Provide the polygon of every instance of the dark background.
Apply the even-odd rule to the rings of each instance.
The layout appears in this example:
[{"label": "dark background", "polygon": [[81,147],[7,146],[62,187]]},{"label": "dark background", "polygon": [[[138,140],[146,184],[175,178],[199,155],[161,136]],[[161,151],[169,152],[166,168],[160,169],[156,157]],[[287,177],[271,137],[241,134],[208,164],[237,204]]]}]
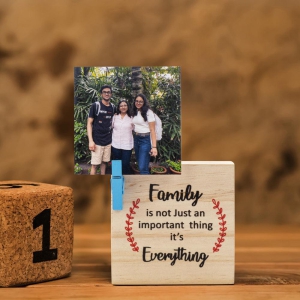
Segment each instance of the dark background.
[{"label": "dark background", "polygon": [[171,0],[158,1],[135,0],[131,1],[113,0],[106,1],[78,0],[55,1],[21,0],[10,1],[0,0],[0,9],[0,180],[29,180],[70,186],[74,189],[76,222],[101,222],[110,220],[110,185],[108,176],[73,176],[73,66],[96,66],[173,65],[180,66],[182,71],[182,160],[232,160],[236,166],[236,223],[287,223],[300,224],[299,206],[300,202],[299,168],[300,120],[299,116],[300,100],[300,1],[259,0],[253,1],[227,0],[223,1]]}]

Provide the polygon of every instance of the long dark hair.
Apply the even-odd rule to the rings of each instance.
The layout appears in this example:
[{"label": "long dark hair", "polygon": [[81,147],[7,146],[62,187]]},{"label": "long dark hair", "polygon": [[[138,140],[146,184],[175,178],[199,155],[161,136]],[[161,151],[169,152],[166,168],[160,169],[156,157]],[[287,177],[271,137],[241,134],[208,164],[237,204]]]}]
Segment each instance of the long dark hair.
[{"label": "long dark hair", "polygon": [[126,101],[128,100],[122,99],[121,99],[118,104],[117,107],[117,108],[116,112],[118,116],[120,113],[120,107],[121,103],[124,103],[122,102],[126,103],[128,108],[126,114],[127,112],[127,114],[130,118],[132,115],[130,107],[128,102]]},{"label": "long dark hair", "polygon": [[137,97],[141,97],[142,98],[144,102],[142,107],[141,108],[141,114],[145,122],[147,121],[147,113],[148,109],[150,109],[149,103],[145,95],[141,93],[137,95],[134,100],[133,111],[133,115],[136,116],[138,112],[138,110],[135,104],[135,102],[137,98]]}]

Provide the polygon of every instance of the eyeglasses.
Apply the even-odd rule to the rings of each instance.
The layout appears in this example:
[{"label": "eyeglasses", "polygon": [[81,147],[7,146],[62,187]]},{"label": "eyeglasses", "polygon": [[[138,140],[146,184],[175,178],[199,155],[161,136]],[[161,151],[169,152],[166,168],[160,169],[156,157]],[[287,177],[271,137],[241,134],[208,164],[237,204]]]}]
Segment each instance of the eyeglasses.
[{"label": "eyeglasses", "polygon": [[135,103],[139,104],[143,104],[144,102],[145,101],[141,101],[135,100]]},{"label": "eyeglasses", "polygon": [[127,107],[127,104],[123,105],[118,106],[121,108],[124,107]]},{"label": "eyeglasses", "polygon": [[111,91],[102,91],[102,94],[111,94]]}]

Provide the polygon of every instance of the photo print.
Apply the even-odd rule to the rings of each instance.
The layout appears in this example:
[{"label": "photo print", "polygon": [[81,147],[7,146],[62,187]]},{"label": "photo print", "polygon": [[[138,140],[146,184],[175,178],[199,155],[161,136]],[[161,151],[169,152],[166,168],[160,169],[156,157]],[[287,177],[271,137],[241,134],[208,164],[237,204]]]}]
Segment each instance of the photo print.
[{"label": "photo print", "polygon": [[150,66],[146,67],[74,67],[74,173],[88,175],[111,174],[111,160],[122,160],[122,171],[124,175],[138,174],[142,175],[157,174],[181,174],[181,89],[180,66]]}]

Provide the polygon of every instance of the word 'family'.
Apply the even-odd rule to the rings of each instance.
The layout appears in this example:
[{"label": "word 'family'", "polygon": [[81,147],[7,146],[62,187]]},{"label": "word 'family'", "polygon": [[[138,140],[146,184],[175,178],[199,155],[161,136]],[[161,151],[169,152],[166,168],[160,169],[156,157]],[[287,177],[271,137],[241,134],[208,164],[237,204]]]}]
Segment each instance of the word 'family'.
[{"label": "word 'family'", "polygon": [[192,187],[191,185],[187,185],[185,191],[182,189],[179,191],[170,192],[156,189],[153,187],[158,186],[160,185],[158,184],[150,184],[149,191],[149,199],[152,203],[153,201],[153,192],[157,192],[156,196],[158,200],[166,201],[171,200],[176,200],[177,202],[186,200],[189,201],[193,201],[191,206],[196,206],[198,202],[198,200],[204,195],[198,191],[194,192],[192,191]]}]

